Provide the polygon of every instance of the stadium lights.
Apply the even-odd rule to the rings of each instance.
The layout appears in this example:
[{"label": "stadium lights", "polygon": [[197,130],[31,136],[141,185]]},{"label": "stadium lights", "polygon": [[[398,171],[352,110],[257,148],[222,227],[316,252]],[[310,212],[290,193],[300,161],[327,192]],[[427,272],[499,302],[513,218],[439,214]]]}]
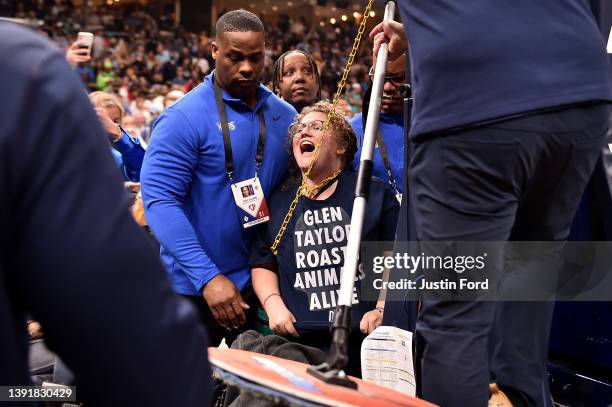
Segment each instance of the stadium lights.
[{"label": "stadium lights", "polygon": [[353,15],[354,18],[358,18],[362,15],[358,12],[354,12]]},{"label": "stadium lights", "polygon": [[347,19],[347,15],[342,15],[341,18],[342,21],[345,22],[346,22],[348,18]]},{"label": "stadium lights", "polygon": [[332,25],[336,23],[336,19],[335,18],[331,18],[330,21],[330,22]]},{"label": "stadium lights", "polygon": [[375,17],[376,14],[375,11],[370,11],[369,15],[371,16],[369,17],[373,17],[371,18]]}]

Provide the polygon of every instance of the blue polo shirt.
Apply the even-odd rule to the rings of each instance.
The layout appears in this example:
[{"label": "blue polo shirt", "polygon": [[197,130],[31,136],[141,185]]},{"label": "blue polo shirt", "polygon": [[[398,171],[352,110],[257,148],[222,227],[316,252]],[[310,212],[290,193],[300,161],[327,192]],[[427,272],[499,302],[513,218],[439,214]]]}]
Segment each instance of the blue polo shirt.
[{"label": "blue polo shirt", "polygon": [[476,0],[466,1],[446,0],[426,1],[404,0],[398,3],[410,46],[411,80],[414,99],[411,133],[411,137],[433,132],[498,120],[536,110],[594,100],[612,100],[604,42],[593,15],[585,0]]},{"label": "blue polo shirt", "polygon": [[[386,148],[390,165],[391,173],[395,180],[399,192],[403,192],[404,168],[404,139],[403,114],[401,113],[380,113],[379,126]],[[361,153],[363,144],[364,134],[362,119],[362,114],[360,113],[352,118],[350,123],[356,133],[358,149],[354,161],[353,168],[357,171],[359,167]],[[373,175],[389,183],[389,178],[377,143],[373,157]]]},{"label": "blue polo shirt", "polygon": [[[163,112],[154,127],[141,172],[141,180],[146,219],[161,245],[161,258],[178,293],[199,296],[204,285],[220,272],[227,277],[241,290],[250,282],[249,253],[254,234],[252,229],[243,230],[226,172],[223,136],[214,96],[213,73],[204,82]],[[259,84],[257,105],[253,110],[241,101],[223,92],[232,147],[234,167],[234,182],[255,177],[255,158],[259,132],[259,111],[263,108],[266,133],[263,164],[258,175],[265,194],[271,192],[285,176],[288,158],[286,149],[287,129],[296,114],[295,109]]]}]

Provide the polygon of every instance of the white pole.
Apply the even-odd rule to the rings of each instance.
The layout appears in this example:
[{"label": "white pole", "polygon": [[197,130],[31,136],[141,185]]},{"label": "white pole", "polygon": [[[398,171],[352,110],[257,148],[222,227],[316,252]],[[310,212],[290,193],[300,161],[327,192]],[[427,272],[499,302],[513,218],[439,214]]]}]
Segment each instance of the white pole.
[{"label": "white pole", "polygon": [[[381,105],[381,101],[388,55],[388,44],[382,44],[378,52],[368,113],[368,118],[364,132],[364,140],[360,158],[360,167],[356,195],[351,216],[351,221],[343,272],[340,278],[340,287],[338,305],[351,307],[352,302],[354,283],[358,265],[362,230],[370,184],[372,171],[372,160],[379,120]],[[386,2],[384,20],[394,20],[396,2],[391,0]]]}]

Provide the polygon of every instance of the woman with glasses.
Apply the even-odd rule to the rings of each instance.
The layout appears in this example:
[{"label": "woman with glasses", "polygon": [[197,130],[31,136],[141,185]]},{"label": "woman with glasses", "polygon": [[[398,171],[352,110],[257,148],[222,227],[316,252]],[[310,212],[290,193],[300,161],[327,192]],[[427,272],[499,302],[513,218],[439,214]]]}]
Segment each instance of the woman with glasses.
[{"label": "woman with glasses", "polygon": [[[357,176],[351,168],[357,146],[354,132],[346,120],[339,114],[332,114],[327,133],[323,131],[331,105],[326,102],[319,102],[310,107],[306,107],[290,127],[288,139],[291,157],[289,178],[282,187],[271,195],[269,200],[270,222],[259,229],[251,254],[252,280],[253,288],[269,318],[269,327],[275,333],[306,345],[328,350],[331,340],[329,329],[337,302],[340,274],[343,267]],[[390,187],[385,183],[374,180],[371,186],[362,235],[364,241],[393,241],[398,211],[398,204]],[[362,299],[364,271],[360,270],[355,282],[352,311],[353,330],[349,343],[349,365],[346,371],[360,376],[359,352],[362,338],[381,324],[384,303]],[[293,199],[304,178],[299,201],[277,248],[278,257],[271,252],[271,246]],[[316,148],[320,143],[320,151],[308,173]]]}]

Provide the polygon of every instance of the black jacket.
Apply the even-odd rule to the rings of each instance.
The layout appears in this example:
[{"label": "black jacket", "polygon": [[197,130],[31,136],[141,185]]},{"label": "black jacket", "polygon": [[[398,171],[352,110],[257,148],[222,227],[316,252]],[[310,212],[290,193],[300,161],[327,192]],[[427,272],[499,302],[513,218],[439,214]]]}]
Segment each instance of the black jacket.
[{"label": "black jacket", "polygon": [[157,253],[129,214],[120,176],[113,161],[102,129],[76,74],[72,72],[58,49],[37,34],[11,23],[0,22],[0,249],[0,385],[25,385],[30,383],[27,362],[27,337],[24,316],[27,312],[42,323],[48,347],[57,353],[76,374],[77,397],[91,405],[204,406],[210,398],[211,380],[207,357],[207,339],[191,308],[174,294],[159,262]]}]

